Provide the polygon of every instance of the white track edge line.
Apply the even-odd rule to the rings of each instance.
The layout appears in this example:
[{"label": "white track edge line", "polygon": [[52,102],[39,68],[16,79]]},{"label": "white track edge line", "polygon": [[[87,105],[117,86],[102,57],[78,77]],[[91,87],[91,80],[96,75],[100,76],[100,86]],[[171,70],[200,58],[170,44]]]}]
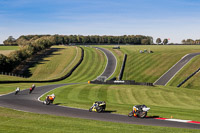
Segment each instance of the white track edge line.
[{"label": "white track edge line", "polygon": [[187,54],[185,55],[175,64],[167,71],[159,78],[152,84],[154,84],[159,80],[168,72],[176,65],[184,58],[190,54]]},{"label": "white track edge line", "polygon": [[179,69],[168,81],[165,85],[166,86],[176,75],[176,73],[177,75],[180,70],[181,72],[181,69],[187,65],[190,61],[190,60],[194,59],[192,57],[188,62]]}]

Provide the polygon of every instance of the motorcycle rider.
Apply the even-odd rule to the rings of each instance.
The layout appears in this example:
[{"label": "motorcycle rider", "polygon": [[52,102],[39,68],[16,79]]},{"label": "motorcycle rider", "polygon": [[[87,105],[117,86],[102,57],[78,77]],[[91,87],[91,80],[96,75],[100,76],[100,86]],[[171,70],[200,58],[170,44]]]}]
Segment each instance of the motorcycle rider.
[{"label": "motorcycle rider", "polygon": [[53,94],[47,96],[47,99],[53,101],[54,101],[55,97],[55,96],[54,92]]},{"label": "motorcycle rider", "polygon": [[32,87],[33,90],[35,88],[35,84],[33,84]]},{"label": "motorcycle rider", "polygon": [[18,87],[17,87],[15,92],[15,96],[19,91],[20,93],[20,88]]},{"label": "motorcycle rider", "polygon": [[142,108],[144,107],[148,107],[144,105],[136,105],[134,106],[133,107],[133,112],[134,116],[137,116],[141,111],[142,113]]}]

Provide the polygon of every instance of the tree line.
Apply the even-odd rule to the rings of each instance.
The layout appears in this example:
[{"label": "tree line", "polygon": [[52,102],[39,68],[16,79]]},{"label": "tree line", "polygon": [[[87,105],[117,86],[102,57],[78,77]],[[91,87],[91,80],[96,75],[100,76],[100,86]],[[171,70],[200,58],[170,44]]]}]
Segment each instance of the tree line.
[{"label": "tree line", "polygon": [[21,46],[30,45],[33,43],[35,43],[36,40],[42,37],[50,37],[51,41],[55,42],[54,43],[54,45],[63,44],[125,44],[144,45],[149,45],[153,43],[153,39],[151,36],[135,35],[114,36],[105,36],[107,35],[102,36],[96,35],[87,36],[79,35],[25,35],[27,36],[22,35],[18,39],[14,39],[11,35],[7,40],[4,41],[4,45],[17,45]]},{"label": "tree line", "polygon": [[183,41],[182,39],[182,44],[191,45],[199,45],[200,43],[200,39],[196,40],[190,39],[184,39]]}]

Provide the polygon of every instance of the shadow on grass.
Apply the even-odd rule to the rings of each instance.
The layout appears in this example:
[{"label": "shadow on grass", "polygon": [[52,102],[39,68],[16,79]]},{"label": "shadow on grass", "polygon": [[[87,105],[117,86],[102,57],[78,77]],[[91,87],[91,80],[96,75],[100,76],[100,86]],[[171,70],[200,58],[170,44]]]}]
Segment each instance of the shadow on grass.
[{"label": "shadow on grass", "polygon": [[57,103],[53,104],[56,105],[64,104],[65,103]]},{"label": "shadow on grass", "polygon": [[48,61],[50,60],[45,60],[45,58],[54,56],[55,55],[60,55],[58,54],[53,53],[61,50],[64,48],[52,48],[45,51],[46,52],[42,52],[35,54],[33,57],[32,55],[32,59],[27,60],[20,64],[22,65],[18,66],[19,67],[12,72],[15,73],[20,74],[27,77],[31,77],[32,75],[31,70],[30,72],[30,68],[32,68],[39,64],[45,64],[43,63]]}]

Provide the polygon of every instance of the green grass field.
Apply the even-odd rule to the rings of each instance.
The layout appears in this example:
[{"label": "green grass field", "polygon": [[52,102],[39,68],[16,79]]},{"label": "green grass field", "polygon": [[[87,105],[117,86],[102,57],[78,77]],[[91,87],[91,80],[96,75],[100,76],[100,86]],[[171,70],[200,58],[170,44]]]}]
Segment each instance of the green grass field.
[{"label": "green grass field", "polygon": [[0,46],[0,54],[7,55],[5,56],[10,55],[8,54],[14,51],[19,49],[21,47],[17,46]]},{"label": "green grass field", "polygon": [[[141,86],[115,85],[107,85],[85,84],[79,85],[72,85],[59,88],[52,91],[47,94],[53,93],[57,96],[54,103],[59,103],[66,106],[89,109],[93,102],[98,100],[107,102],[107,110],[114,111],[119,114],[123,114],[127,115],[132,109],[133,105],[141,104],[145,104],[151,108],[148,115],[151,116],[158,116],[166,118],[174,117],[172,118],[200,121],[200,114],[198,113],[200,110],[200,105],[199,107],[200,100],[199,93],[200,95],[200,90],[194,90],[181,88],[169,87],[160,86],[156,87]],[[43,101],[45,98],[46,95],[42,97]]]},{"label": "green grass field", "polygon": [[3,50],[17,50],[21,47],[17,46],[0,46],[0,51]]},{"label": "green grass field", "polygon": [[104,132],[105,133],[113,132],[112,133],[122,133],[138,132],[142,133],[146,132],[151,133],[159,133],[168,132],[172,133],[176,132],[187,133],[198,133],[199,131],[200,130],[190,129],[173,128],[163,127],[147,126],[128,124],[105,122],[93,120],[89,120],[76,118],[64,117],[50,115],[40,114],[30,113],[17,111],[0,107],[0,119],[1,117],[0,126],[0,132],[5,133],[36,133],[34,132],[41,133],[51,132],[56,133],[63,133],[67,132],[86,133],[91,132],[100,133]]}]

